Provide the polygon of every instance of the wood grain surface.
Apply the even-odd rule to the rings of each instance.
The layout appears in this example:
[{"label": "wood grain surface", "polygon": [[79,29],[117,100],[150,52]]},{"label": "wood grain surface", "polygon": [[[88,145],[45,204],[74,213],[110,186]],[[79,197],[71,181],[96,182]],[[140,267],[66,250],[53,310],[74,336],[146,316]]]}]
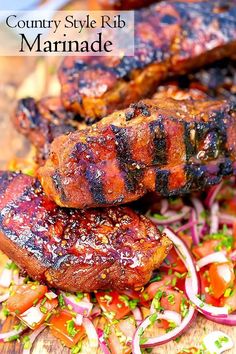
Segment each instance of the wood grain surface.
[{"label": "wood grain surface", "polygon": [[[0,58],[0,168],[6,169],[8,161],[15,156],[21,157],[25,155],[29,149],[29,145],[14,129],[11,124],[10,117],[14,109],[16,99],[21,93],[25,95],[30,95],[38,97],[42,94],[56,94],[60,90],[57,82],[55,72],[53,75],[53,70],[48,70],[52,67],[56,67],[59,63],[52,58],[44,59],[40,61],[32,58]],[[191,327],[187,333],[181,337],[179,343],[173,342],[155,349],[153,353],[165,354],[173,353],[177,353],[182,349],[194,346],[198,347],[201,340],[208,332],[219,329],[230,335],[235,342],[235,347],[226,353],[232,354],[236,352],[236,328],[218,325],[206,320],[199,315],[197,320]],[[52,336],[46,329],[38,338],[33,346],[31,353],[36,354],[59,354],[61,353],[66,354],[70,351],[62,346],[60,342]],[[8,343],[0,344],[0,354],[18,354],[22,352],[21,344],[17,343]],[[12,319],[8,319],[4,324],[2,328],[3,333],[12,329],[13,324]],[[91,349],[85,340],[81,353],[101,353]],[[45,76],[45,86],[38,82],[35,86],[35,77],[40,74]],[[28,75],[32,80],[34,85],[29,85]]]}]

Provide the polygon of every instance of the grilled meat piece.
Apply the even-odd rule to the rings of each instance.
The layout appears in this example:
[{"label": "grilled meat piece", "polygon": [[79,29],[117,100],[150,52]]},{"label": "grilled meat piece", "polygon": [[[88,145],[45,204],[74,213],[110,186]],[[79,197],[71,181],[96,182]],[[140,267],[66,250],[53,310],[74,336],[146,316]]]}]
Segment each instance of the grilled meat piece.
[{"label": "grilled meat piece", "polygon": [[128,109],[116,112],[85,130],[80,131],[55,139],[51,146],[51,153],[45,165],[39,169],[39,175],[46,194],[61,206],[83,208],[107,206],[122,204],[136,200],[148,192],[156,192],[163,196],[179,195],[196,190],[201,190],[210,185],[219,183],[222,177],[236,173],[236,105],[230,102],[224,101],[202,100],[198,101],[186,100],[180,101],[169,98],[164,100],[144,100],[132,105]]},{"label": "grilled meat piece", "polygon": [[146,6],[147,6],[152,3],[156,2],[156,0],[97,0],[99,4],[101,7],[102,8],[106,10],[130,10],[140,8]]},{"label": "grilled meat piece", "polygon": [[7,172],[0,172],[0,249],[14,261],[34,279],[45,282],[54,287],[73,292],[78,291],[88,292],[93,290],[110,288],[114,289],[135,288],[143,286],[150,279],[153,270],[161,264],[171,247],[171,242],[165,235],[161,235],[154,224],[145,217],[137,214],[129,208],[121,207],[83,211],[77,210],[60,208],[45,195],[38,180],[26,175]]},{"label": "grilled meat piece", "polygon": [[220,8],[217,2],[209,0],[202,3],[196,0],[188,1],[163,2],[153,5],[148,8],[142,9],[135,12],[135,55],[131,57],[74,57],[66,57],[59,71],[59,76],[62,87],[62,97],[63,103],[67,109],[78,112],[89,121],[101,118],[118,109],[126,107],[131,103],[154,93],[157,85],[169,76],[186,73],[193,69],[232,55],[236,53],[236,1],[226,2],[224,7]]},{"label": "grilled meat piece", "polygon": [[13,117],[13,124],[20,133],[27,137],[32,144],[36,147],[37,151],[36,162],[41,166],[44,162],[48,155],[50,144],[56,137],[76,130],[81,128],[82,124],[75,120],[75,116],[74,113],[66,111],[61,102],[60,98],[55,97],[45,98],[37,102],[32,97],[19,100],[16,111]]},{"label": "grilled meat piece", "polygon": [[208,94],[209,96],[214,97],[221,98],[230,99],[236,102],[236,61],[228,61],[224,60],[224,61],[219,62],[200,70],[197,72],[188,76],[189,83],[188,87],[196,87],[200,85]]}]

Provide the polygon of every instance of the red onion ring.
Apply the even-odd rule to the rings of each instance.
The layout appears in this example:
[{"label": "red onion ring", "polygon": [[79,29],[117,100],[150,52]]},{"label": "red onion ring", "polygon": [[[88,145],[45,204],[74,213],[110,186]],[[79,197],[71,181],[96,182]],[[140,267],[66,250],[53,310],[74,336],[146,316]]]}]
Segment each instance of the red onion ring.
[{"label": "red onion ring", "polygon": [[66,304],[72,307],[75,312],[82,315],[86,317],[90,316],[93,306],[94,305],[90,302],[84,301],[78,301],[78,300],[74,294],[67,295],[63,292],[60,293],[62,294]]},{"label": "red onion ring", "polygon": [[236,223],[236,217],[233,216],[228,214],[223,213],[219,212],[221,213],[218,213],[219,220],[221,224],[232,225],[235,223]]},{"label": "red onion ring", "polygon": [[[164,344],[174,339],[182,334],[190,324],[195,317],[195,309],[190,306],[188,313],[185,317],[181,323],[181,317],[179,314],[172,311],[165,311],[162,313],[157,313],[158,319],[163,319],[172,321],[176,320],[177,327],[171,331],[157,337],[149,339],[146,343],[140,346],[145,348],[152,347]],[[147,317],[137,329],[133,338],[132,345],[132,354],[141,354],[139,340],[140,334],[139,336],[140,331],[142,332],[151,324],[150,319],[152,315]],[[176,315],[179,315],[178,320]]]},{"label": "red onion ring", "polygon": [[87,319],[89,318],[84,318],[83,321],[83,325],[85,330],[88,337],[89,344],[91,348],[98,348],[99,343],[98,336],[96,329],[94,325],[91,320]]},{"label": "red onion ring", "polygon": [[191,219],[190,219],[192,223],[191,229],[191,233],[194,246],[195,245],[199,244],[200,240],[198,231],[197,222],[197,217],[196,213],[194,209],[192,209],[191,214]]},{"label": "red onion ring", "polygon": [[209,320],[214,322],[217,323],[229,326],[236,326],[236,314],[228,314],[227,317],[214,316],[210,315],[205,315],[205,317]]},{"label": "red onion ring", "polygon": [[31,349],[34,342],[38,336],[46,327],[47,326],[43,325],[41,326],[37,329],[32,332],[29,336],[30,343],[30,345],[31,343],[30,348],[26,349],[23,350],[22,354],[29,354],[31,353]]},{"label": "red onion ring", "polygon": [[224,182],[219,182],[221,183],[215,186],[211,187],[208,193],[206,198],[205,203],[208,208],[211,208],[214,202],[217,195],[222,187],[223,183]]},{"label": "red onion ring", "polygon": [[98,328],[97,331],[99,340],[99,344],[100,348],[104,354],[111,354],[111,353],[104,338],[104,333],[102,329]]},{"label": "red onion ring", "polygon": [[214,202],[211,208],[211,219],[210,234],[214,234],[218,232],[219,230],[219,215],[218,217],[219,211],[219,204],[218,202]]},{"label": "red onion ring", "polygon": [[226,257],[224,252],[217,252],[210,254],[204,257],[203,257],[197,261],[197,267],[200,269],[205,266],[212,263],[223,263],[228,261],[227,257]]},{"label": "red onion ring", "polygon": [[156,224],[159,225],[166,225],[174,223],[182,220],[189,212],[190,211],[190,207],[187,206],[183,207],[183,208],[181,213],[174,213],[174,215],[168,218],[163,220],[159,220],[156,218],[152,216],[151,217],[149,212],[145,215]]}]

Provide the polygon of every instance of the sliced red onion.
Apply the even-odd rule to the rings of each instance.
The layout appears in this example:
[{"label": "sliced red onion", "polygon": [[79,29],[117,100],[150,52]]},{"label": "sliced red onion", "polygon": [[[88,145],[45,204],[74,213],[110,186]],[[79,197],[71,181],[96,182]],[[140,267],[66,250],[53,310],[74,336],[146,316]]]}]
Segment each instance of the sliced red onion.
[{"label": "sliced red onion", "polygon": [[233,216],[228,214],[222,213],[220,212],[218,215],[220,223],[223,224],[230,225],[234,225],[232,224],[236,223],[236,217]]},{"label": "sliced red onion", "polygon": [[91,313],[90,317],[94,318],[99,316],[100,314],[101,316],[101,312],[102,312],[100,307],[97,305],[95,305],[92,310]]},{"label": "sliced red onion", "polygon": [[45,314],[41,312],[40,308],[41,304],[37,304],[36,306],[33,306],[27,310],[23,313],[17,316],[26,326],[32,329],[34,329],[36,324],[41,322]]},{"label": "sliced red onion", "polygon": [[197,267],[200,269],[205,266],[212,263],[223,263],[229,261],[223,252],[216,252],[211,254],[210,254],[204,257],[197,261]]},{"label": "sliced red onion", "polygon": [[215,186],[211,187],[206,198],[205,203],[208,208],[211,208],[214,202],[216,197],[222,187],[223,183],[222,181],[221,183]]},{"label": "sliced red onion", "polygon": [[46,327],[47,326],[43,325],[41,326],[37,329],[32,332],[29,336],[30,346],[31,347],[27,349],[23,349],[23,350],[22,354],[29,354],[31,353],[31,349],[34,342],[38,336]]},{"label": "sliced red onion", "polygon": [[2,333],[0,333],[0,342],[7,342],[7,340],[13,336],[19,335],[19,334],[23,333],[26,329],[26,327],[22,326],[21,328],[17,330],[13,330],[8,332]]},{"label": "sliced red onion", "polygon": [[91,320],[87,319],[89,318],[84,318],[83,321],[83,325],[85,329],[86,333],[88,337],[89,343],[91,348],[98,348],[99,343],[98,339],[98,335],[95,327]]},{"label": "sliced red onion", "polygon": [[199,237],[202,237],[204,233],[204,230],[206,225],[206,221],[204,217],[202,216],[205,214],[205,210],[203,205],[201,201],[197,198],[192,198],[192,202],[196,211],[197,215],[198,224],[197,228]]},{"label": "sliced red onion", "polygon": [[12,269],[4,268],[0,276],[0,286],[4,287],[5,288],[9,288],[9,286],[10,286],[13,279],[13,271]]},{"label": "sliced red onion", "polygon": [[199,299],[199,285],[198,278],[195,266],[192,258],[187,248],[183,242],[175,235],[173,231],[166,227],[163,231],[171,240],[185,265],[188,270],[188,275],[185,281],[185,291],[188,298],[197,308],[199,312],[210,315],[219,316],[227,316],[229,310],[225,307],[216,307],[205,303]]},{"label": "sliced red onion", "polygon": [[5,301],[9,298],[10,294],[11,293],[7,292],[4,294],[0,295],[0,303],[1,303]]},{"label": "sliced red onion", "polygon": [[82,315],[86,317],[90,316],[93,306],[93,305],[91,302],[87,301],[82,301],[84,300],[78,301],[78,300],[76,296],[72,294],[67,295],[63,292],[61,292],[64,298],[66,304],[71,306],[75,312]]},{"label": "sliced red onion", "polygon": [[194,290],[197,294],[199,290],[199,284],[196,270],[194,262],[192,256],[189,251],[184,242],[169,228],[164,228],[163,233],[167,235],[168,238],[172,241],[175,248],[181,259],[185,265],[186,269],[188,269],[189,274],[191,274],[193,291]]},{"label": "sliced red onion", "polygon": [[47,292],[45,295],[49,300],[57,298],[57,294],[51,291]]},{"label": "sliced red onion", "polygon": [[218,217],[219,209],[219,204],[218,202],[214,202],[211,208],[211,221],[210,230],[210,234],[214,234],[218,232],[219,230],[219,215]]},{"label": "sliced red onion", "polygon": [[188,230],[192,228],[194,224],[197,225],[197,221],[194,222],[190,220],[188,223],[184,224],[177,229],[176,228],[176,233],[182,232]]},{"label": "sliced red onion", "polygon": [[218,307],[207,304],[201,300],[198,296],[198,292],[195,292],[192,287],[192,275],[191,277],[187,277],[185,281],[185,291],[188,298],[197,308],[198,311],[205,315],[221,316],[225,316],[225,318],[228,314],[228,309],[225,307]]},{"label": "sliced red onion", "polygon": [[133,315],[136,322],[137,326],[142,322],[143,318],[141,311],[137,306],[134,310],[132,310]]},{"label": "sliced red onion", "polygon": [[206,318],[216,323],[217,323],[230,326],[236,326],[236,314],[228,314],[227,317],[215,316],[209,315],[205,315]]},{"label": "sliced red onion", "polygon": [[169,206],[168,200],[164,198],[164,199],[161,200],[161,206],[160,213],[161,215],[165,214],[168,210]]},{"label": "sliced red onion", "polygon": [[146,216],[156,224],[159,225],[166,225],[174,223],[180,221],[189,213],[191,207],[185,206],[180,213],[175,213],[171,216],[165,219],[161,220],[158,219],[152,216],[150,216],[150,213],[147,213]]},{"label": "sliced red onion", "polygon": [[195,245],[199,244],[200,240],[197,226],[197,215],[194,209],[192,209],[191,214],[191,219],[192,225],[191,230],[192,238],[194,245]]},{"label": "sliced red onion", "polygon": [[77,314],[75,320],[74,321],[76,325],[81,326],[83,322],[83,315],[79,314]]},{"label": "sliced red onion", "polygon": [[[152,347],[164,344],[169,341],[174,339],[182,334],[185,329],[190,325],[195,316],[195,309],[190,306],[188,313],[181,322],[181,315],[173,311],[166,311],[157,314],[157,319],[164,319],[176,323],[177,327],[170,331],[157,337],[149,339],[146,343],[141,345],[141,347]],[[141,351],[139,341],[140,337],[140,333],[143,333],[148,326],[151,325],[150,317],[154,315],[151,315],[147,317],[137,329],[133,338],[132,345],[132,354],[141,354]]]},{"label": "sliced red onion", "polygon": [[101,351],[105,354],[111,354],[111,353],[104,338],[104,333],[102,329],[98,328],[97,331],[99,340],[99,344]]}]

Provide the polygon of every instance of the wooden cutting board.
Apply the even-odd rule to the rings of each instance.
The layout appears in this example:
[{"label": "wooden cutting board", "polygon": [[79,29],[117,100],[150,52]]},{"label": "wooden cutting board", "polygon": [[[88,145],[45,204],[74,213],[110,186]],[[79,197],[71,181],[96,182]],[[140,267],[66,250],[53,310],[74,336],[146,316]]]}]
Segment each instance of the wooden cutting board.
[{"label": "wooden cutting board", "polygon": [[[15,156],[23,156],[29,147],[27,142],[15,131],[11,124],[10,119],[16,101],[16,97],[19,93],[18,87],[21,86],[21,93],[39,96],[41,89],[45,96],[48,90],[50,94],[56,92],[58,89],[56,82],[51,86],[50,82],[55,79],[54,77],[46,78],[46,81],[50,84],[46,87],[40,87],[40,83],[36,87],[34,79],[33,87],[27,86],[26,77],[31,71],[32,75],[36,75],[38,66],[42,63],[32,58],[0,58],[0,152],[0,168],[5,168],[8,161]],[[235,342],[235,348],[227,352],[231,354],[236,353],[236,328],[218,325],[206,320],[199,315],[197,321],[194,323],[186,334],[182,336],[179,343],[173,342],[155,349],[153,353],[165,354],[168,353],[178,353],[181,349],[199,345],[203,337],[208,333],[214,330],[221,330],[228,334]],[[61,353],[66,354],[70,351],[62,346],[60,342],[52,336],[46,329],[37,339],[31,351],[34,354],[57,354]],[[0,344],[0,354],[17,354],[23,352],[19,343],[7,343],[5,344]],[[2,327],[3,332],[11,330],[13,325],[11,320],[7,320]],[[91,351],[86,341],[85,342],[81,353],[100,353],[100,351]],[[45,60],[45,71],[47,72],[49,67],[55,64],[52,58]]]}]

